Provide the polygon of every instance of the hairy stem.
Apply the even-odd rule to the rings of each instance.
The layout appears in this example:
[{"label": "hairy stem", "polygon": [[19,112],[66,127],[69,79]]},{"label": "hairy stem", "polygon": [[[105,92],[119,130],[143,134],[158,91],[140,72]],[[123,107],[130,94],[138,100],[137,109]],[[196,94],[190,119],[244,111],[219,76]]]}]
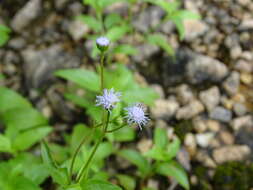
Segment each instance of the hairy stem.
[{"label": "hairy stem", "polygon": [[100,75],[101,85],[100,83],[101,87],[100,85],[101,90],[101,94],[104,88],[104,63],[105,53],[103,52],[101,53],[100,64]]},{"label": "hairy stem", "polygon": [[77,181],[78,183],[83,179],[85,170],[88,168],[97,150],[105,135],[108,127],[109,122],[110,112],[109,113],[108,111],[107,116],[106,122],[103,128],[103,131],[101,136],[95,145],[87,161],[83,166],[80,171],[77,177]]}]

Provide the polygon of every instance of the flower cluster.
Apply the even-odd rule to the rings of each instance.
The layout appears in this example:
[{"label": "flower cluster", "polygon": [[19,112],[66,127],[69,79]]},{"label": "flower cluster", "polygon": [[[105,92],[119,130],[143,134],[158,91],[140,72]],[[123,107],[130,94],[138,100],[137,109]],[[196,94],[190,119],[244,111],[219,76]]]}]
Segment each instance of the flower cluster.
[{"label": "flower cluster", "polygon": [[[142,126],[147,124],[149,120],[149,119],[145,114],[144,107],[139,103],[135,103],[135,104],[126,108],[125,107],[126,114],[125,118],[127,119],[128,124],[137,124],[141,130],[142,128]],[[99,96],[96,96],[96,106],[101,106],[108,111],[111,112],[111,110],[115,107],[116,103],[120,101],[121,92],[115,92],[113,88],[109,90],[107,89],[105,89],[103,90],[103,94]]]},{"label": "flower cluster", "polygon": [[96,41],[97,46],[99,50],[104,51],[106,51],[108,49],[110,42],[108,38],[106,37],[102,37],[104,36],[97,38]]}]

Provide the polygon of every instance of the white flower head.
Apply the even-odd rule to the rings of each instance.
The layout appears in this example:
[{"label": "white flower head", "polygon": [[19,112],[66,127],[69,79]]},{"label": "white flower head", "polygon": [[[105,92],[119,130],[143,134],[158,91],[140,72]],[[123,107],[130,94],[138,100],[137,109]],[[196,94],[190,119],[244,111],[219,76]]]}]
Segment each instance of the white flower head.
[{"label": "white flower head", "polygon": [[138,103],[137,103],[132,106],[130,106],[124,109],[127,111],[127,115],[124,117],[128,119],[127,120],[128,124],[132,124],[134,123],[138,124],[139,128],[142,129],[142,125],[146,125],[148,123],[149,119],[145,114],[144,108],[142,104]]},{"label": "white flower head", "polygon": [[96,41],[97,47],[102,51],[104,51],[108,49],[110,42],[108,38],[103,36],[102,36],[96,39]]},{"label": "white flower head", "polygon": [[108,89],[104,89],[103,92],[104,93],[100,96],[96,96],[96,106],[101,106],[105,109],[109,111],[110,111],[115,107],[116,103],[120,101],[120,99],[121,93],[119,92],[115,92],[113,88],[109,90]]}]

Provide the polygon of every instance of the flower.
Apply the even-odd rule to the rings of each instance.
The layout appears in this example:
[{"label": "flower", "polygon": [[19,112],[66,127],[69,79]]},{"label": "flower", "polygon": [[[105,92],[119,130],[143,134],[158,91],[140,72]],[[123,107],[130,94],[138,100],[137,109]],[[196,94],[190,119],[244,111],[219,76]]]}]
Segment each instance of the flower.
[{"label": "flower", "polygon": [[108,38],[106,37],[100,36],[102,37],[97,38],[96,41],[97,46],[99,50],[104,51],[106,51],[108,49],[110,42]]},{"label": "flower", "polygon": [[124,109],[127,111],[127,116],[124,118],[128,118],[127,119],[128,124],[132,124],[134,123],[138,124],[139,128],[142,129],[142,125],[146,125],[148,123],[149,119],[146,115],[145,117],[144,107],[139,103],[137,103],[132,106],[130,106]]},{"label": "flower", "polygon": [[100,105],[106,109],[106,110],[110,111],[115,107],[116,103],[120,101],[119,96],[120,98],[121,94],[120,92],[115,92],[113,88],[109,90],[108,89],[104,89],[103,92],[104,93],[100,96],[96,96],[96,106],[100,106]]}]

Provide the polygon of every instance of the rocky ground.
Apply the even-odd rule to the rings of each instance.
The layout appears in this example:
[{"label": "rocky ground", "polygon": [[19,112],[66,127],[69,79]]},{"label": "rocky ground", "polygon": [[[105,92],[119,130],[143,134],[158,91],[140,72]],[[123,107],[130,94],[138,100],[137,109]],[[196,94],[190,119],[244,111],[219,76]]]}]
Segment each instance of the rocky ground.
[{"label": "rocky ground", "polygon": [[[165,35],[170,43],[176,51],[176,60],[169,57],[157,47],[141,43],[137,44],[140,54],[131,57],[128,61],[161,96],[149,111],[155,125],[162,125],[173,128],[183,141],[183,148],[178,158],[192,174],[190,178],[192,184],[198,184],[200,179],[195,171],[195,166],[202,166],[207,170],[206,179],[211,179],[217,166],[228,161],[252,161],[253,141],[253,6],[252,0],[184,0],[183,7],[198,13],[202,16],[202,20],[188,20],[184,22],[186,33],[185,39],[180,43],[173,24],[169,22],[157,29]],[[91,67],[90,46],[90,41],[84,40],[82,36],[90,32],[87,26],[72,18],[88,10],[79,1],[69,0],[37,0],[21,1],[8,0],[0,2],[0,22],[10,26],[13,31],[10,40],[6,46],[0,50],[0,72],[7,76],[0,84],[16,90],[30,99],[38,109],[55,123],[56,130],[63,131],[80,118],[80,111],[64,100],[62,87],[63,83],[53,77],[52,73],[56,70],[62,68]],[[137,32],[145,32],[149,26],[156,25],[163,15],[163,11],[156,7],[150,6],[140,13],[136,11],[134,23]],[[119,4],[107,11],[117,11],[124,14],[126,4]],[[149,142],[139,141],[138,147],[144,144]],[[62,138],[55,136],[56,140]]]}]

